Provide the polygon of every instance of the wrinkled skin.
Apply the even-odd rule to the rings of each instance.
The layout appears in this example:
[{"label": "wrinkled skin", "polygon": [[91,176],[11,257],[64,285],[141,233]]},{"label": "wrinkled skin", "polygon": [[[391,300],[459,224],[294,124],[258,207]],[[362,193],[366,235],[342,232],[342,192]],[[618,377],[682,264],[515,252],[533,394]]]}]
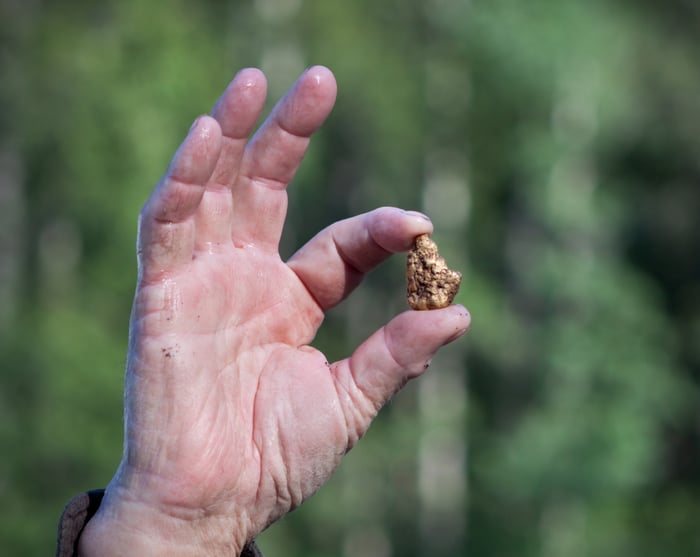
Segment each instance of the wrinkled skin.
[{"label": "wrinkled skin", "polygon": [[348,359],[329,364],[323,354],[310,346],[326,310],[343,300],[369,270],[393,253],[409,249],[415,236],[433,231],[429,219],[417,213],[387,207],[330,225],[285,263],[279,257],[278,246],[287,208],[286,188],[299,165],[312,135],[328,115],[337,95],[334,77],[325,67],[307,69],[249,142],[266,97],[266,81],[261,71],[250,69],[238,73],[209,115],[197,119],[140,214],[138,246],[139,273],[131,321],[125,397],[125,445],[123,458],[96,516],[88,524],[80,541],[80,556],[93,555],[237,555],[244,544],[316,491],[369,426],[380,407],[409,379],[422,373],[437,348],[460,336],[468,327],[469,315],[461,305],[428,312],[405,312],[364,341]]}]

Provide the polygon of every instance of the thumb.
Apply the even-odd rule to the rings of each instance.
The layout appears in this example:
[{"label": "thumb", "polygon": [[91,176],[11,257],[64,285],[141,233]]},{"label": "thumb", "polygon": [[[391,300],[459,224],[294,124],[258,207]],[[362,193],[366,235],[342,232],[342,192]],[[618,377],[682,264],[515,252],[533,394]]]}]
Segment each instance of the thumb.
[{"label": "thumb", "polygon": [[422,374],[428,367],[432,358],[439,348],[457,339],[465,333],[470,323],[470,314],[462,305],[453,305],[443,309],[426,311],[408,311],[400,314],[362,343],[349,358],[335,363],[332,368],[343,411],[348,425],[349,449],[363,435],[381,407],[410,380]]}]

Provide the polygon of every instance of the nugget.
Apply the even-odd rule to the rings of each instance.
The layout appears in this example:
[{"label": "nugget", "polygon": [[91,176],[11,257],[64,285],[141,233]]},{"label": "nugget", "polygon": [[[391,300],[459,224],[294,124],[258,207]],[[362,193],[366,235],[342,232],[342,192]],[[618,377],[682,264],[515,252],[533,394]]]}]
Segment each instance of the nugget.
[{"label": "nugget", "polygon": [[415,238],[414,246],[407,254],[407,300],[410,307],[415,310],[426,310],[443,308],[450,305],[458,291],[461,283],[461,273],[448,269],[444,259],[439,255],[437,245],[431,239],[427,233]]}]

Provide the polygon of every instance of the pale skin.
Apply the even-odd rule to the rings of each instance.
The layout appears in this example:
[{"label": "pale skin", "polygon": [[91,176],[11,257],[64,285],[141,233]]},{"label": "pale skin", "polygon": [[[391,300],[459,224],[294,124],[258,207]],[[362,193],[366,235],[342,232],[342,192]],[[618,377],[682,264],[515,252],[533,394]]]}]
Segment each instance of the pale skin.
[{"label": "pale skin", "polygon": [[394,253],[408,251],[415,236],[433,231],[431,221],[419,213],[386,207],[329,225],[285,263],[277,253],[287,208],[287,187],[305,154],[310,138],[330,113],[337,93],[333,73],[321,66],[305,71],[250,140],[266,98],[266,80],[258,69],[239,71],[210,114],[197,119],[140,214],[138,244],[139,274],[131,320],[125,396],[125,444],[122,462],[108,487],[102,505],[81,536],[79,550],[81,557],[124,555],[172,556],[235,556],[268,525],[302,503],[325,482],[345,454],[365,432],[381,407],[410,379],[422,374],[436,351],[468,330],[470,314],[460,305],[432,311],[405,311],[374,333],[346,359],[331,363],[311,344],[327,310],[344,300],[372,268]]}]

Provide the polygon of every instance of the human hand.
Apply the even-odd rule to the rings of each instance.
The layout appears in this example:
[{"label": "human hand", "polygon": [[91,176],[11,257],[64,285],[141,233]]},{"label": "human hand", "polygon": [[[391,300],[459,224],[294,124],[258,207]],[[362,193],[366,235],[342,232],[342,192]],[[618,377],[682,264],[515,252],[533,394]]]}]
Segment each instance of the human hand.
[{"label": "human hand", "polygon": [[326,310],[340,302],[358,285],[364,274],[393,253],[408,250],[415,236],[433,231],[430,221],[420,214],[387,207],[336,223],[317,235],[285,264],[277,252],[287,207],[286,188],[300,164],[312,133],[322,124],[335,102],[336,85],[330,70],[316,66],[306,71],[276,107],[252,140],[248,140],[265,102],[266,86],[263,73],[252,69],[240,71],[209,115],[197,119],[140,215],[138,247],[139,275],[132,314],[126,379],[124,455],[97,514],[87,525],[80,542],[80,555],[144,555],[195,556],[238,555],[244,544],[316,491],[367,429],[379,409],[407,380],[421,374],[438,348],[465,333],[470,317],[461,305],[427,312],[405,311],[371,336],[347,359],[329,364],[323,354],[310,346]]}]

